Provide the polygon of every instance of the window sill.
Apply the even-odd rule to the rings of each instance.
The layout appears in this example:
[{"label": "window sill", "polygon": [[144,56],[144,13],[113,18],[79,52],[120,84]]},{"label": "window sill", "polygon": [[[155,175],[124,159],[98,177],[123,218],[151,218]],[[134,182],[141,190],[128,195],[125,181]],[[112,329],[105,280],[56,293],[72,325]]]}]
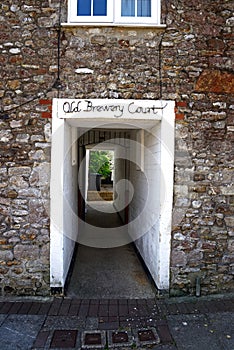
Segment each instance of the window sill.
[{"label": "window sill", "polygon": [[166,28],[166,24],[160,24],[144,23],[146,24],[140,23],[141,24],[133,23],[111,23],[89,22],[85,23],[85,22],[76,23],[72,22],[72,23],[67,22],[65,23],[61,23],[61,26],[64,27],[81,27],[85,26],[96,27],[132,27],[139,28],[137,27],[146,28],[155,28],[162,29]]}]

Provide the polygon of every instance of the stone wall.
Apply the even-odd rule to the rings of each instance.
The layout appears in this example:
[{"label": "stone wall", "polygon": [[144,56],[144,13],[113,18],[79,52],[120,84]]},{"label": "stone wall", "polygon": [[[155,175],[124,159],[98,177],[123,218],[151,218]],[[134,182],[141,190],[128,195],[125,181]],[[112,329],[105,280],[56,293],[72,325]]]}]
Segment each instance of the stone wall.
[{"label": "stone wall", "polygon": [[[49,293],[49,203],[51,98],[55,97],[84,98],[171,99],[176,101],[176,118],[177,126],[174,206],[176,215],[182,213],[181,220],[175,220],[172,236],[171,275],[171,294],[194,294],[196,277],[200,277],[202,294],[233,291],[234,238],[233,137],[234,125],[233,110],[234,76],[232,70],[233,34],[233,1],[172,1],[162,1],[162,19],[167,25],[166,29],[122,27],[61,27],[60,76],[64,89],[59,91],[52,88],[58,74],[57,45],[59,10],[59,1],[18,0],[16,4],[13,0],[3,1],[0,6],[0,56],[1,70],[0,93],[1,102],[0,137],[1,150],[0,217],[0,263],[2,294],[31,294],[44,295]],[[62,1],[62,21],[66,22],[66,2]],[[86,74],[82,68],[88,68],[92,73]]]},{"label": "stone wall", "polygon": [[[200,278],[202,294],[222,292],[233,290],[234,286],[233,273],[234,254],[233,221],[234,208],[233,203],[234,187],[233,158],[233,136],[234,124],[233,111],[234,75],[232,71],[232,61],[233,19],[231,9],[233,5],[230,0],[221,3],[214,1],[202,2],[171,2],[169,6],[169,13],[167,19],[168,27],[165,33],[162,44],[163,74],[163,96],[171,89],[178,103],[177,128],[179,137],[176,141],[175,184],[175,196],[174,205],[177,210],[186,211],[184,219],[174,227],[172,238],[171,277],[171,294],[194,293],[196,278]],[[186,152],[189,152],[191,163],[185,162]]]},{"label": "stone wall", "polygon": [[50,27],[55,21],[49,18],[55,11],[44,1],[2,1],[0,7],[0,59],[1,69],[0,92],[1,103],[0,132],[0,145],[1,149],[0,170],[1,181],[0,186],[0,278],[1,294],[36,295],[47,295],[49,291],[49,201],[50,153],[51,123],[49,119],[41,118],[47,115],[51,106],[51,99],[53,92],[48,92],[54,79],[53,72],[56,62],[57,32],[53,29],[40,24],[48,19]]}]

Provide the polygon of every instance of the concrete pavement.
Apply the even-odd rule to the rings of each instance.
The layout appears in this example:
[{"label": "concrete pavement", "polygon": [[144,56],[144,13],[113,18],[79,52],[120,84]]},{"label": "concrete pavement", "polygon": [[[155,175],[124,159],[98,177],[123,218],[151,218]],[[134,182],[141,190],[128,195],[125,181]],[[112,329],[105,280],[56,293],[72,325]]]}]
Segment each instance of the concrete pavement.
[{"label": "concrete pavement", "polygon": [[44,299],[38,298],[18,298],[12,299],[0,298],[0,348],[4,350],[15,349],[131,349],[177,350],[234,350],[234,294],[225,296],[219,296],[195,298],[135,299],[81,299],[56,297]]}]

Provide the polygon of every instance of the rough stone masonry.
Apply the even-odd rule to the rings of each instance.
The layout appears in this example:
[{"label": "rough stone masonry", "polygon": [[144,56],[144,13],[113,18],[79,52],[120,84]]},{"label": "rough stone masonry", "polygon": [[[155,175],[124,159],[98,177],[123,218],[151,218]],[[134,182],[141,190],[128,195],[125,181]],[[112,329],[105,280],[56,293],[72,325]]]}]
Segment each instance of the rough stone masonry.
[{"label": "rough stone masonry", "polygon": [[[234,163],[233,148],[234,120],[233,25],[233,0],[189,0],[162,0],[162,23],[166,23],[166,28],[77,26],[61,27],[60,54],[60,78],[66,89],[58,91],[52,88],[58,72],[58,43],[59,1],[51,0],[7,0],[2,0],[0,7],[0,62],[1,66],[0,95],[1,100],[0,137],[1,154],[0,165],[0,283],[2,295],[46,295],[50,294],[49,275],[49,199],[51,120],[51,101],[53,97],[72,98],[172,99],[176,101],[176,127],[177,131],[175,168],[174,205],[175,213],[186,212],[181,222],[173,226],[171,256],[171,295],[194,294],[196,279],[200,277],[202,294],[229,292],[234,290],[234,175],[233,171]],[[67,21],[67,1],[61,1],[62,23]],[[185,153],[189,151],[190,163],[185,162]],[[93,74],[86,74],[82,68],[89,69]],[[73,70],[81,68],[80,74],[75,74]]]}]

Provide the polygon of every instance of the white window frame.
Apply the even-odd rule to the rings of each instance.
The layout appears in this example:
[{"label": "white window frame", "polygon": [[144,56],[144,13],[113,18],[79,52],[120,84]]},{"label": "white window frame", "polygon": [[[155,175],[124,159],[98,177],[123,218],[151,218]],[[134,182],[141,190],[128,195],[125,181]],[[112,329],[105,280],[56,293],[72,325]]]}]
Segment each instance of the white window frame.
[{"label": "white window frame", "polygon": [[[160,7],[161,1],[159,0],[151,0],[151,15],[150,17],[126,16],[121,16],[121,6],[118,5],[121,3],[121,0],[116,0],[115,3],[114,22],[117,23],[141,24],[154,24],[156,25],[160,23]],[[135,11],[137,11],[137,8],[135,8]]]},{"label": "white window frame", "polygon": [[114,12],[113,5],[113,0],[107,0],[107,16],[92,16],[94,15],[88,16],[78,16],[76,15],[77,11],[77,0],[68,0],[68,18],[70,23],[109,23],[107,22],[112,23],[113,21],[113,16]]},{"label": "white window frame", "polygon": [[81,24],[97,24],[101,25],[102,24],[121,25],[148,25],[161,26],[160,22],[161,14],[161,0],[151,0],[151,17],[143,17],[137,16],[133,17],[129,16],[121,16],[121,0],[107,0],[107,16],[76,16],[77,10],[77,0],[68,0],[68,24],[78,25]]}]

